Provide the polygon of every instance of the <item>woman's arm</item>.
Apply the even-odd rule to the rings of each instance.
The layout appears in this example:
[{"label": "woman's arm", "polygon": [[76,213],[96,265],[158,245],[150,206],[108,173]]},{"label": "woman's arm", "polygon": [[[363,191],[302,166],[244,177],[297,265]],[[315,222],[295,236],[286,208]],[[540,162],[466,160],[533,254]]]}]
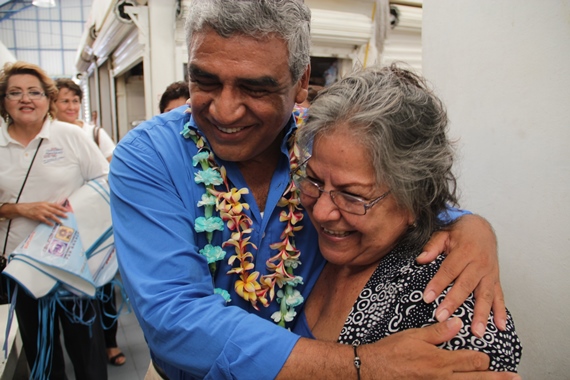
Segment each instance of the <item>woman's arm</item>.
[{"label": "woman's arm", "polygon": [[66,208],[59,204],[47,202],[33,202],[29,203],[20,203],[16,204],[12,203],[4,203],[0,209],[0,218],[13,219],[19,217],[23,217],[32,220],[41,222],[51,226],[55,223],[62,224],[60,218],[66,218]]}]

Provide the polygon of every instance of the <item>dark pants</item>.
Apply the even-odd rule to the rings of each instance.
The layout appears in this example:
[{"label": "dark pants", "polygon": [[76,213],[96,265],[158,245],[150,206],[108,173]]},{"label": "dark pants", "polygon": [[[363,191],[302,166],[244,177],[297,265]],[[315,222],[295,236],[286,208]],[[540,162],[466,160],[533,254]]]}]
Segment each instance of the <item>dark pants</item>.
[{"label": "dark pants", "polygon": [[[49,342],[41,342],[42,345],[47,344],[52,344],[51,374],[49,380],[66,380],[64,357],[60,339],[60,322],[62,327],[65,346],[74,368],[75,378],[83,380],[107,380],[107,358],[105,350],[104,339],[99,312],[99,308],[97,304],[87,309],[86,319],[92,318],[93,312],[97,314],[95,322],[90,326],[71,322],[65,314],[61,306],[57,305],[55,315],[53,340]],[[19,288],[15,309],[25,352],[30,370],[33,368],[38,353],[37,344],[39,324],[38,319],[38,301],[26,294],[24,290]],[[73,301],[64,301],[66,308],[71,309],[73,305]]]},{"label": "dark pants", "polygon": [[116,304],[116,299],[113,284],[109,283],[103,287],[103,291],[106,296],[106,302],[100,302],[101,310],[101,316],[103,321],[105,346],[107,348],[114,348],[118,347],[116,339],[116,336],[118,328],[118,323],[114,317],[117,313]]}]

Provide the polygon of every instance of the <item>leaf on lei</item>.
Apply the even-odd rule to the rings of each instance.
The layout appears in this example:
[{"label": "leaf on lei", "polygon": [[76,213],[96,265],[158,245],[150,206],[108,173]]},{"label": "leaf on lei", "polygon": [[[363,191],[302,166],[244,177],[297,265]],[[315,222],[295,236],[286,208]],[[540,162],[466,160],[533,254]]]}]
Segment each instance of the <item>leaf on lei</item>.
[{"label": "leaf on lei", "polygon": [[231,298],[229,293],[225,290],[220,288],[215,288],[214,290],[214,294],[218,294],[222,296],[226,302],[227,303],[231,302]]},{"label": "leaf on lei", "polygon": [[207,186],[212,185],[216,186],[222,184],[223,182],[222,176],[220,174],[217,170],[210,168],[206,168],[208,169],[199,171],[195,175],[195,183],[202,183]]},{"label": "leaf on lei", "polygon": [[225,257],[226,254],[224,250],[219,246],[214,246],[210,244],[208,244],[202,248],[199,252],[207,258],[208,264],[221,260]]},{"label": "leaf on lei", "polygon": [[206,206],[214,206],[216,203],[216,198],[212,195],[208,193],[204,193],[206,194],[202,194],[201,201],[197,202],[197,206],[199,207]]},{"label": "leaf on lei", "polygon": [[207,151],[201,151],[192,157],[192,160],[193,166],[197,166],[200,163],[204,161],[207,162],[209,159],[210,153]]},{"label": "leaf on lei", "polygon": [[224,231],[224,224],[221,218],[217,217],[199,217],[195,219],[195,224],[194,228],[196,232],[203,232]]}]

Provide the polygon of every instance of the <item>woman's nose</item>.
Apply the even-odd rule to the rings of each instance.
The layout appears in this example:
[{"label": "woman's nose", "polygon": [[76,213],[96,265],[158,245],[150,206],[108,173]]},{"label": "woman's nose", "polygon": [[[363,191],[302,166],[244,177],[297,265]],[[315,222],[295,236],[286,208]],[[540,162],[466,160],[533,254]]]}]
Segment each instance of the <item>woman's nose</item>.
[{"label": "woman's nose", "polygon": [[338,207],[333,201],[333,199],[328,191],[321,191],[320,197],[316,199],[314,204],[312,208],[313,214],[316,220],[323,221],[338,219],[340,216],[340,211]]}]

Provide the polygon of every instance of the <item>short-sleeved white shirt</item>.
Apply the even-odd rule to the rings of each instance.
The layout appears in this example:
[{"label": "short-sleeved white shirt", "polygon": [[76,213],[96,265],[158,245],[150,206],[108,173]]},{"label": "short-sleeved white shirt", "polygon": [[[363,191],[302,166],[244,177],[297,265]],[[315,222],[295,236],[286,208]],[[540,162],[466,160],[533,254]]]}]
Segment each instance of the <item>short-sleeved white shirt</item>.
[{"label": "short-sleeved white shirt", "polygon": [[[115,144],[113,140],[103,128],[99,128],[99,138],[98,145],[105,158],[112,157],[113,152],[115,148]],[[93,132],[94,132],[95,125],[83,122],[82,129],[87,133],[90,138],[94,140],[94,136]]]},{"label": "short-sleeved white shirt", "polygon": [[[5,122],[0,124],[0,203],[15,203],[25,177],[35,152],[41,139],[43,140],[18,203],[25,203],[45,201],[57,203],[62,202],[70,195],[89,180],[107,175],[109,170],[108,162],[93,141],[81,129],[74,125],[58,121],[51,121],[46,119],[41,131],[26,147],[9,136]],[[20,217],[12,220],[6,254],[11,253],[20,242],[37,226],[39,222]],[[0,249],[4,248],[8,220],[0,221]]]}]

